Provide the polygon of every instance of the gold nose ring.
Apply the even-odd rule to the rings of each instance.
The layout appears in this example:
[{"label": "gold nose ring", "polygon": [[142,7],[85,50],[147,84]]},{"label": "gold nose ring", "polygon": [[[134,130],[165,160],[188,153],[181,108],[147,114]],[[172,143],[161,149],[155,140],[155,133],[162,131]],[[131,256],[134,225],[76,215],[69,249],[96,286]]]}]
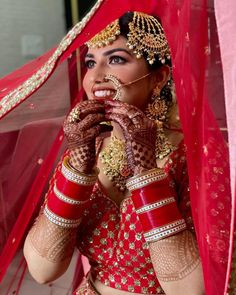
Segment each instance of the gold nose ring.
[{"label": "gold nose ring", "polygon": [[118,78],[113,75],[109,74],[107,74],[104,79],[104,81],[111,81],[114,86],[114,87],[116,91],[116,93],[113,99],[114,100],[120,100],[121,98],[121,89],[122,85]]}]

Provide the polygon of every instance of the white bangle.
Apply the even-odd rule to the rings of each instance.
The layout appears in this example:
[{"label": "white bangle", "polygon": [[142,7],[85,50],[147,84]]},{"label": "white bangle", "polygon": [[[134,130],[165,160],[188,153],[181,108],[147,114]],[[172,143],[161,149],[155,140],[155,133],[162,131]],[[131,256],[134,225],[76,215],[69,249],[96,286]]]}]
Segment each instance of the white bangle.
[{"label": "white bangle", "polygon": [[79,226],[81,219],[74,219],[76,220],[70,219],[66,219],[59,216],[54,213],[50,210],[48,209],[47,205],[46,205],[43,212],[47,219],[53,223],[59,226],[66,228],[75,228]]},{"label": "white bangle", "polygon": [[165,179],[168,175],[162,170],[164,169],[157,168],[153,168],[155,169],[148,170],[138,175],[132,177],[128,180],[126,185],[128,190],[131,191],[141,188],[148,185],[148,184]]}]

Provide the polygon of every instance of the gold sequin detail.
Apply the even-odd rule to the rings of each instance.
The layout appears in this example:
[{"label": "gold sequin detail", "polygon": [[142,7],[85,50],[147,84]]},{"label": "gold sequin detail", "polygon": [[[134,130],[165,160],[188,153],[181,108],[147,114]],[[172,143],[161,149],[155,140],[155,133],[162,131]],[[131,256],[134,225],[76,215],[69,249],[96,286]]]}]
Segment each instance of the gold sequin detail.
[{"label": "gold sequin detail", "polygon": [[22,102],[45,82],[52,72],[56,64],[62,53],[66,51],[73,41],[81,32],[84,28],[88,22],[100,6],[104,0],[98,0],[91,10],[89,12],[83,19],[83,20],[75,25],[62,40],[57,48],[52,55],[44,65],[33,75],[23,83],[3,98],[0,103],[0,118],[2,117],[9,111],[17,105]]}]

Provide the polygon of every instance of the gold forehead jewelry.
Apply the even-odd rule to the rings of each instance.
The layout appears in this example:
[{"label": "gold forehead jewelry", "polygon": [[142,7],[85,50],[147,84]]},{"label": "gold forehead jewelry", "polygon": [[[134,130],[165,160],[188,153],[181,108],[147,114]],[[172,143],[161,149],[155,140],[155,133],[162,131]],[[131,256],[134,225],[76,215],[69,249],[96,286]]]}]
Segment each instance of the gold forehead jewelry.
[{"label": "gold forehead jewelry", "polygon": [[155,61],[157,55],[159,59],[164,65],[166,59],[170,59],[170,50],[162,27],[158,20],[154,17],[140,12],[134,12],[133,20],[129,24],[129,32],[127,36],[128,40],[127,44],[128,48],[133,51],[137,58],[142,58],[144,51],[147,55],[147,61],[152,65]]},{"label": "gold forehead jewelry", "polygon": [[[134,12],[132,21],[128,24],[129,28],[129,32],[127,35],[127,45],[129,49],[133,51],[137,58],[141,58],[145,52],[147,56],[146,58],[150,65],[155,62],[157,56],[161,63],[165,64],[166,60],[170,59],[170,51],[167,40],[162,27],[158,20],[154,17],[140,12]],[[85,44],[90,48],[100,48],[108,45],[115,41],[120,34],[121,33],[120,29],[119,20],[117,19],[106,27],[106,28],[97,34]]]},{"label": "gold forehead jewelry", "polygon": [[110,44],[115,41],[118,36],[120,35],[120,31],[119,20],[117,19],[106,27],[106,28],[97,34],[86,43],[86,45],[90,48],[98,48],[106,46]]}]

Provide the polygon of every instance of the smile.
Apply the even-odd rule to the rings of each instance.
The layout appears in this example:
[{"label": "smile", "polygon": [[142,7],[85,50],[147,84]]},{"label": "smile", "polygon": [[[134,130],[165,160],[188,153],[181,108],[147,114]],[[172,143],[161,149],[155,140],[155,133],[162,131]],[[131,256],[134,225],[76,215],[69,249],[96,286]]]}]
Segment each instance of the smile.
[{"label": "smile", "polygon": [[114,96],[115,92],[114,90],[96,90],[95,92],[94,90],[94,95],[95,97],[104,98],[110,97]]}]

